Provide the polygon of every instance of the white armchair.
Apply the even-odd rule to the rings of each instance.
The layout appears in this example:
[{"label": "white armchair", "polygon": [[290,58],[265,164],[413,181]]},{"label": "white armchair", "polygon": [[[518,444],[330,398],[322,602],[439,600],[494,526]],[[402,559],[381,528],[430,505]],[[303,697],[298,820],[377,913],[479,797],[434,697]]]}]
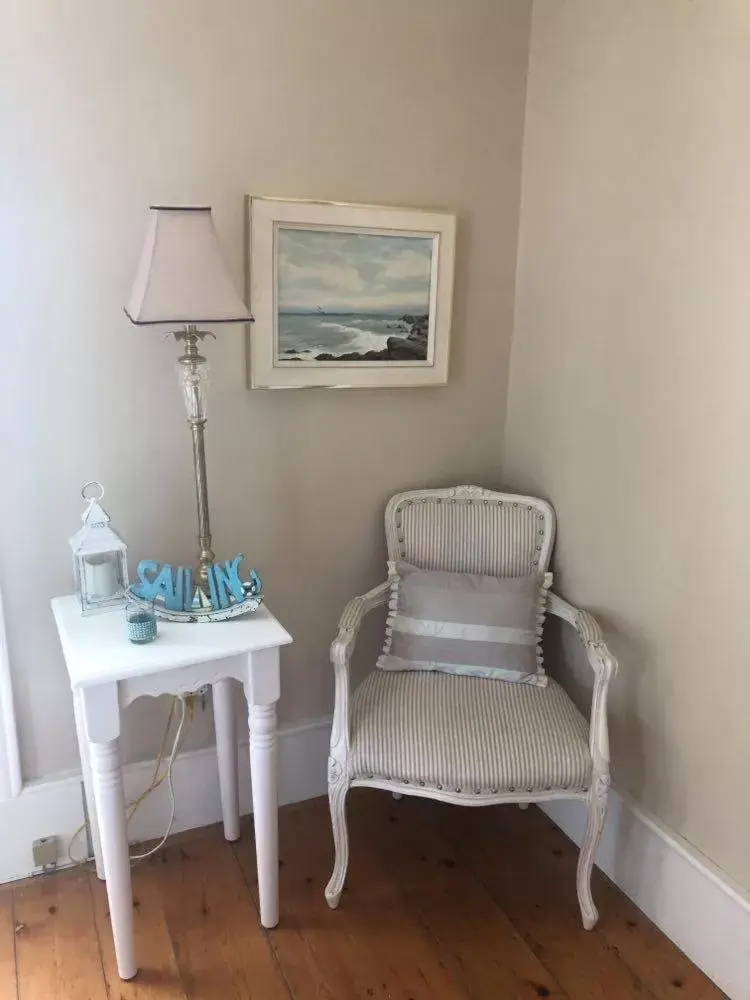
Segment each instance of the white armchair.
[{"label": "white armchair", "polygon": [[[472,806],[571,798],[587,803],[588,820],[577,869],[577,890],[584,928],[591,930],[599,918],[590,887],[592,865],[603,824],[610,781],[609,748],[606,710],[608,687],[618,667],[594,618],[550,592],[547,611],[566,620],[577,630],[595,675],[589,723],[553,679],[545,688],[475,677],[417,671],[401,673],[373,670],[350,698],[349,662],[364,615],[390,598],[387,581],[348,603],[331,649],[335,678],[335,704],[328,772],[329,799],[335,848],[334,869],[324,894],[330,907],[339,905],[348,865],[348,836],[344,804],[349,787],[366,786]],[[405,561],[422,568],[512,577],[548,570],[555,534],[555,513],[548,503],[536,498],[492,492],[472,485],[446,489],[414,491],[395,495],[386,506],[385,523],[389,559]]]}]

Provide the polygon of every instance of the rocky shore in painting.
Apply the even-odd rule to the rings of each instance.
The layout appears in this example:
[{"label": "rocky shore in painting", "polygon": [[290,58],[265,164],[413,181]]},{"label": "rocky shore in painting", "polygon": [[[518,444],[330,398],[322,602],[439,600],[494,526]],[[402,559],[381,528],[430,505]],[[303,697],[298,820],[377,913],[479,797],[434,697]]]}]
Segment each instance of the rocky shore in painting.
[{"label": "rocky shore in painting", "polygon": [[315,361],[426,361],[428,341],[428,314],[416,316],[409,314],[399,317],[399,322],[410,329],[406,336],[388,336],[386,343],[386,347],[380,350],[371,350],[364,352],[351,352],[342,354],[320,353],[315,356]]}]

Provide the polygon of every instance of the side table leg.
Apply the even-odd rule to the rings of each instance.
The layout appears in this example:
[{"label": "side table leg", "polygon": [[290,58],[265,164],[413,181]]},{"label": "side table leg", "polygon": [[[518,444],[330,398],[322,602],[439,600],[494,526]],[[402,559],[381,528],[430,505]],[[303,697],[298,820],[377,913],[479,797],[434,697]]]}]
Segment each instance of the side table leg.
[{"label": "side table leg", "polygon": [[253,811],[261,925],[268,928],[277,926],[279,914],[278,887],[278,812],[277,779],[278,765],[276,707],[280,694],[279,648],[271,648],[251,653],[248,658],[248,675],[244,686],[248,705]]},{"label": "side table leg", "polygon": [[[104,880],[104,872],[95,799],[93,789],[93,781],[89,749],[89,743],[85,726],[83,701],[80,691],[75,691],[73,695],[75,718],[84,787],[88,826],[95,863],[97,876],[100,880]],[[81,836],[81,840],[85,843],[85,839]]]},{"label": "side table leg", "polygon": [[250,751],[253,810],[261,924],[268,929],[278,924],[278,822],[277,779],[278,762],[276,708],[273,703],[269,705],[250,705],[249,712],[250,738]]},{"label": "side table leg", "polygon": [[216,736],[217,754],[224,833],[225,840],[232,842],[240,839],[238,774],[238,753],[235,720],[233,705],[233,691],[234,681],[230,678],[225,678],[213,683],[213,707]]},{"label": "side table leg", "polygon": [[133,905],[124,795],[118,738],[105,742],[90,742],[89,747],[94,793],[98,818],[103,862],[118,972],[123,980],[133,979],[137,972],[134,944],[133,919]]}]

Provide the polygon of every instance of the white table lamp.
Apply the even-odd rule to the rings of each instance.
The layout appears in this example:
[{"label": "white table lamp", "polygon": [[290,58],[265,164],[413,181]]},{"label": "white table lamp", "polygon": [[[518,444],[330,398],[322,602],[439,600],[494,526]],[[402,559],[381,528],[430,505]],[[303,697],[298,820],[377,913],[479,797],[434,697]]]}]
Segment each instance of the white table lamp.
[{"label": "white table lamp", "polygon": [[210,528],[204,441],[206,418],[206,401],[205,388],[208,372],[205,358],[198,352],[198,341],[214,334],[198,329],[198,324],[242,323],[252,320],[248,310],[237,293],[224,263],[210,207],[151,206],[148,230],[132,291],[124,312],[137,325],[175,324],[184,327],[174,332],[175,340],[184,341],[184,352],[178,360],[181,381],[192,434],[198,517],[199,555],[198,584],[206,588],[209,569],[214,561]]}]

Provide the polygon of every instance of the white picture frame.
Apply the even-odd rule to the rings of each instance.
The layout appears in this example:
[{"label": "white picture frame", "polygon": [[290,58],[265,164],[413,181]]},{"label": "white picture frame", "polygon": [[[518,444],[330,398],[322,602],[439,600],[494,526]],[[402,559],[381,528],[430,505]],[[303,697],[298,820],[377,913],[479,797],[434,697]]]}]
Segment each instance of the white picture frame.
[{"label": "white picture frame", "polygon": [[436,211],[336,203],[246,197],[246,292],[254,322],[248,325],[248,383],[251,388],[354,388],[430,386],[446,384],[448,376],[454,271],[456,216]]}]

